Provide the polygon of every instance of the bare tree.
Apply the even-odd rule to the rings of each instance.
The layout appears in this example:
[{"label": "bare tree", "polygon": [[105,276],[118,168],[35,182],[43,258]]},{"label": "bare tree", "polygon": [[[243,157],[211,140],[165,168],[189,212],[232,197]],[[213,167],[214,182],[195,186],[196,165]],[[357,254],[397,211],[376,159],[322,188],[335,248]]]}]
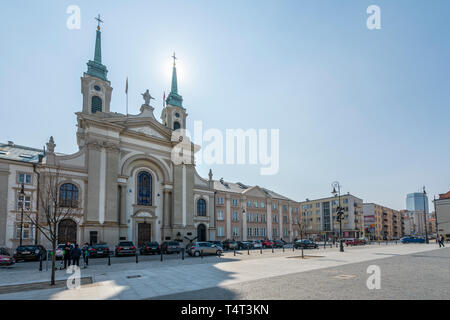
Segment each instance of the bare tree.
[{"label": "bare tree", "polygon": [[39,172],[39,190],[37,195],[39,203],[39,210],[35,216],[27,212],[27,217],[40,233],[51,243],[52,248],[51,277],[51,285],[55,285],[56,254],[55,256],[58,237],[58,225],[63,220],[72,217],[76,212],[75,206],[73,204],[68,206],[65,204],[60,202],[60,192],[59,188],[61,180],[60,168],[45,168]]},{"label": "bare tree", "polygon": [[307,229],[306,222],[306,217],[305,219],[301,217],[297,220],[297,224],[299,228],[300,234],[300,240],[303,240],[303,236],[304,234],[306,238],[306,227]]}]

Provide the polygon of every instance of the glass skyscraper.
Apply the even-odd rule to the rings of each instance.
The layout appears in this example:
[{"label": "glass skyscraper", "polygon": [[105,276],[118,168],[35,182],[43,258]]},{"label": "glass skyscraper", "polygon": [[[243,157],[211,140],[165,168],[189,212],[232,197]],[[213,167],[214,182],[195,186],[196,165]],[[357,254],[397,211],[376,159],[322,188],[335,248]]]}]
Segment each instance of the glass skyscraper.
[{"label": "glass skyscraper", "polygon": [[425,210],[427,214],[429,212],[428,203],[428,198],[426,194],[425,195],[421,192],[416,192],[418,193],[412,193],[407,195],[406,202],[406,209],[409,211],[422,211],[423,213],[424,207],[424,197],[425,199]]}]

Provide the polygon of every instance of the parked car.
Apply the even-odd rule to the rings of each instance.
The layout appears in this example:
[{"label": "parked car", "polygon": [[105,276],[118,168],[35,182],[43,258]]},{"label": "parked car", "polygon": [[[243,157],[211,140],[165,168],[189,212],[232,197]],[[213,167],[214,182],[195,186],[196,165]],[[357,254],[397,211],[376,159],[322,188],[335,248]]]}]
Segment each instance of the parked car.
[{"label": "parked car", "polygon": [[58,261],[58,259],[62,259],[63,258],[64,250],[66,246],[65,244],[59,244],[56,248],[55,257]]},{"label": "parked car", "polygon": [[249,241],[237,241],[237,248],[235,248],[239,250],[243,250],[252,249],[253,247],[253,242]]},{"label": "parked car", "polygon": [[88,247],[89,256],[92,257],[108,257],[110,254],[110,250],[107,244],[105,243],[98,243]]},{"label": "parked car", "polygon": [[424,243],[426,239],[419,237],[409,236],[411,237],[404,237],[399,240],[403,243]]},{"label": "parked car", "polygon": [[182,249],[181,243],[176,241],[166,241],[161,244],[161,248],[160,249],[163,253],[167,254],[172,253],[177,253],[181,252],[181,247]]},{"label": "parked car", "polygon": [[347,239],[345,242],[345,243],[348,247],[348,245],[354,246],[359,245],[364,245],[365,243],[365,241],[361,239]]},{"label": "parked car", "polygon": [[14,264],[15,264],[15,259],[11,254],[8,249],[1,247],[0,248],[0,266],[10,266]]},{"label": "parked car", "polygon": [[223,243],[223,249],[225,250],[229,250],[238,249],[238,243],[235,241],[229,240],[225,240]]},{"label": "parked car", "polygon": [[262,244],[260,240],[253,240],[252,243],[253,241],[253,246],[255,249],[259,249],[262,248]]},{"label": "parked car", "polygon": [[122,241],[120,242],[119,242],[115,249],[115,256],[126,255],[135,255],[136,253],[136,248],[133,243],[134,242],[128,241]]},{"label": "parked car", "polygon": [[297,240],[294,244],[294,248],[299,249],[318,248],[318,245],[314,242],[308,239],[303,239],[305,240]]},{"label": "parked car", "polygon": [[281,240],[277,240],[273,241],[273,244],[274,248],[282,248],[285,244],[285,242]]},{"label": "parked car", "polygon": [[14,256],[14,257],[16,261],[23,260],[32,260],[37,261],[41,259],[41,256],[44,261],[47,257],[47,250],[41,245],[26,245],[22,246],[19,246],[16,250]]},{"label": "parked car", "polygon": [[140,249],[140,253],[141,255],[154,254],[160,254],[160,250],[161,248],[158,242],[146,242]]},{"label": "parked car", "polygon": [[263,248],[272,248],[270,247],[274,246],[274,242],[270,240],[263,240],[261,244],[262,244]]},{"label": "parked car", "polygon": [[209,242],[216,245],[217,246],[222,248],[223,250],[223,243],[220,241],[207,241]]},{"label": "parked car", "polygon": [[195,256],[197,257],[201,255],[199,254],[206,255],[218,255],[223,253],[223,249],[220,247],[210,242],[196,242],[189,248],[188,253],[191,256]]}]

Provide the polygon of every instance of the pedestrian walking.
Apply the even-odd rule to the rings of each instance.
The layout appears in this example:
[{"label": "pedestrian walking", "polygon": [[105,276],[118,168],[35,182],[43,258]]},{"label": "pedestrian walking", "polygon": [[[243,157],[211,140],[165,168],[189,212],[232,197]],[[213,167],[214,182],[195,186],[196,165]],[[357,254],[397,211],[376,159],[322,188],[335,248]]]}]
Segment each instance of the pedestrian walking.
[{"label": "pedestrian walking", "polygon": [[63,254],[64,264],[64,269],[66,269],[68,265],[69,267],[71,263],[71,247],[69,242],[67,242],[65,247],[64,250]]},{"label": "pedestrian walking", "polygon": [[78,244],[75,244],[75,246],[71,253],[73,261],[73,265],[75,265],[79,266],[79,260],[82,253],[80,248],[79,248]]},{"label": "pedestrian walking", "polygon": [[445,247],[444,242],[444,238],[442,234],[439,238],[439,246]]}]

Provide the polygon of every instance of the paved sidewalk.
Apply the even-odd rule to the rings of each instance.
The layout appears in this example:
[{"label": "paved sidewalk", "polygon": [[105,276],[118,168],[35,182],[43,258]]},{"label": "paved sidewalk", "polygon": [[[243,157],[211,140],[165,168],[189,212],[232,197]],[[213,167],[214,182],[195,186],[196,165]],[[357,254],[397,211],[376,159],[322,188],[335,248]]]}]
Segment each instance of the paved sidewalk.
[{"label": "paved sidewalk", "polygon": [[[436,245],[411,244],[407,245],[376,245],[361,247],[346,248],[344,253],[339,252],[335,249],[305,250],[305,254],[316,257],[302,260],[300,251],[294,251],[286,249],[284,254],[280,248],[274,254],[266,250],[263,255],[256,251],[252,251],[250,256],[244,251],[234,257],[232,253],[226,253],[223,257],[191,258],[184,261],[173,259],[162,262],[156,260],[142,263],[125,263],[108,266],[96,266],[81,270],[81,277],[91,276],[95,283],[72,290],[59,288],[12,293],[0,295],[0,299],[87,299],[91,300],[100,299],[143,299],[183,292],[223,286],[255,280],[308,271],[379,259],[389,257],[433,250],[437,249]],[[44,274],[35,272],[15,271],[11,270],[0,270],[1,279],[0,284],[9,284],[42,281]],[[63,271],[58,271],[57,278],[64,279],[68,277]]]}]

